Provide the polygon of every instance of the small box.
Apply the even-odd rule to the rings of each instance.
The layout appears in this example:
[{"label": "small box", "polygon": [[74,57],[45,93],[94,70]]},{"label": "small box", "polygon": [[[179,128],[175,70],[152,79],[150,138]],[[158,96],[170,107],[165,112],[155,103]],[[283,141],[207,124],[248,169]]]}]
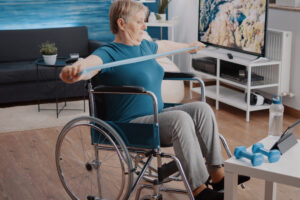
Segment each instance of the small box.
[{"label": "small box", "polygon": [[276,5],[282,6],[293,7],[300,7],[300,0],[276,0]]},{"label": "small box", "polygon": [[199,71],[214,75],[216,75],[216,68],[217,62],[215,58],[209,57],[203,57],[199,58],[196,58],[192,59],[192,67],[197,71]]}]

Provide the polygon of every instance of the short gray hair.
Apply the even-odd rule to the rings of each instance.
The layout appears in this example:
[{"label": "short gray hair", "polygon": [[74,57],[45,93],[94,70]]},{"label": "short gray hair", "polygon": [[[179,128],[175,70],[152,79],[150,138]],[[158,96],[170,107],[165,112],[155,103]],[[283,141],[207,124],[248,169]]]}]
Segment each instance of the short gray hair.
[{"label": "short gray hair", "polygon": [[137,2],[134,0],[116,0],[111,4],[109,14],[110,24],[110,28],[113,34],[114,34],[118,33],[119,29],[118,27],[117,20],[120,18],[122,18],[127,22],[132,15],[142,10],[147,14],[148,12],[148,8],[141,3]]}]

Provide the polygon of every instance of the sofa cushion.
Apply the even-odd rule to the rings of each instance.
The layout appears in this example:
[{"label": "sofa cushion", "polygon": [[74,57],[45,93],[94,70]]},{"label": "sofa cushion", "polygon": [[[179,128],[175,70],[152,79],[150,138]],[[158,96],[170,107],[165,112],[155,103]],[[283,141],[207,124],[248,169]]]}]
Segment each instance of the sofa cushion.
[{"label": "sofa cushion", "polygon": [[[37,70],[36,66],[33,61],[24,61],[22,62],[16,62],[0,63],[0,84],[8,84],[24,82],[36,82],[37,80]],[[54,68],[52,67],[48,67],[40,66],[39,69],[39,80],[42,81],[55,80],[56,76],[57,78],[61,69],[62,68],[58,68],[56,74]]]},{"label": "sofa cushion", "polygon": [[88,54],[88,34],[87,29],[84,25],[79,27],[70,27],[58,28],[38,29],[16,30],[0,30],[0,62],[19,61],[32,61],[42,56],[39,51],[41,43],[46,41],[55,42],[58,49],[58,56],[63,57],[68,57],[70,53],[78,53],[82,57],[86,57]]},{"label": "sofa cushion", "polygon": [[66,84],[61,81],[57,82],[57,84],[53,81],[43,81],[37,86],[36,82],[26,82],[22,83],[10,84],[9,86],[0,84],[0,92],[1,96],[0,100],[0,104],[14,102],[20,102],[33,101],[37,102],[38,99],[43,100],[55,100],[56,96],[60,99],[76,97],[83,97],[84,93],[87,98],[87,94],[84,86],[84,82],[80,81],[73,84]]}]

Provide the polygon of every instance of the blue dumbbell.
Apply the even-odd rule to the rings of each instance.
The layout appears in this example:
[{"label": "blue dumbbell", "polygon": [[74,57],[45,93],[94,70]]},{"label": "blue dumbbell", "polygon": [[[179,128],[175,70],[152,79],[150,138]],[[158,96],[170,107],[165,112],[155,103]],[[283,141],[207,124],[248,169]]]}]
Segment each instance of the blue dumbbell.
[{"label": "blue dumbbell", "polygon": [[252,165],[254,166],[258,166],[262,164],[264,160],[264,158],[262,154],[258,153],[254,153],[254,154],[247,152],[247,151],[246,147],[242,146],[239,146],[235,148],[234,153],[234,154],[237,159],[241,159],[239,158],[244,157],[250,160],[251,160]]},{"label": "blue dumbbell", "polygon": [[280,159],[281,155],[280,151],[278,150],[273,150],[267,151],[269,150],[264,149],[264,145],[261,143],[257,143],[252,146],[252,152],[255,153],[261,153],[267,156],[270,163],[276,162]]}]

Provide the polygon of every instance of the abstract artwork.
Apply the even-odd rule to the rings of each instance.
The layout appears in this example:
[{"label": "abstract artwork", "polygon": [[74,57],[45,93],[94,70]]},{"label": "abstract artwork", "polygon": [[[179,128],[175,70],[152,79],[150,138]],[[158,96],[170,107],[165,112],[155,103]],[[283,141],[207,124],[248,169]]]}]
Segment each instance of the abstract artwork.
[{"label": "abstract artwork", "polygon": [[88,27],[89,37],[91,39],[106,41],[113,41],[113,36],[110,31],[109,18],[108,16],[111,0],[0,0],[0,30],[27,29],[47,28],[62,27],[81,26],[83,25]]}]

